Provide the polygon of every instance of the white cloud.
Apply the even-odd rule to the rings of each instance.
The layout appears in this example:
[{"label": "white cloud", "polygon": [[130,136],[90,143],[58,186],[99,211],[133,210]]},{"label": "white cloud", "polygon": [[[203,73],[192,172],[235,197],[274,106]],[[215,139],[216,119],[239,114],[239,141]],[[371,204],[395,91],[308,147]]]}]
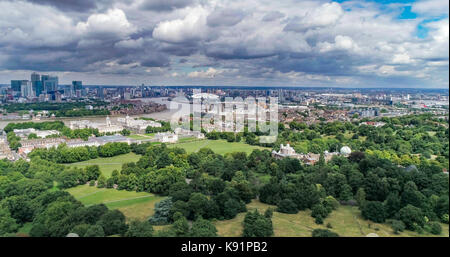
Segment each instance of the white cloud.
[{"label": "white cloud", "polygon": [[93,14],[88,18],[86,22],[79,22],[76,27],[79,33],[83,34],[87,36],[96,37],[100,37],[108,39],[110,38],[113,39],[126,37],[136,31],[136,28],[128,21],[126,16],[124,12],[120,9],[110,9],[105,13]]},{"label": "white cloud", "polygon": [[211,67],[204,71],[195,71],[188,73],[188,77],[193,78],[213,78],[222,73],[224,72],[222,70],[218,70]]},{"label": "white cloud", "polygon": [[156,39],[168,42],[177,43],[194,40],[200,40],[206,38],[208,33],[207,34],[206,18],[208,15],[208,11],[204,8],[200,6],[193,8],[188,8],[188,14],[184,18],[165,21],[158,23],[153,32],[153,37]]},{"label": "white cloud", "polygon": [[408,64],[412,62],[412,61],[409,56],[410,55],[404,54],[395,54],[392,60],[392,63],[395,64]]},{"label": "white cloud", "polygon": [[26,2],[20,2],[0,1],[0,43],[6,43],[14,45],[31,46],[44,46],[51,47],[60,46],[72,42],[76,39],[72,20],[50,7],[31,4]]},{"label": "white cloud", "polygon": [[353,41],[353,39],[347,36],[338,35],[335,37],[335,41],[334,44],[327,42],[322,42],[318,43],[319,51],[320,52],[326,52],[336,50],[357,50],[358,48],[357,44]]},{"label": "white cloud", "polygon": [[447,14],[448,16],[449,10],[449,4],[448,0],[422,0],[414,3],[412,5],[411,11],[416,13],[432,15],[442,15]]}]

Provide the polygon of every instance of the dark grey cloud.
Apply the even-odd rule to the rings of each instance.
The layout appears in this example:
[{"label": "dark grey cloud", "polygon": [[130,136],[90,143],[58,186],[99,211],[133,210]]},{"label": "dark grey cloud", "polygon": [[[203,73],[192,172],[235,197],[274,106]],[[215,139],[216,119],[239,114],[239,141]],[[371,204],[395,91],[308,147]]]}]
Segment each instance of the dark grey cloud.
[{"label": "dark grey cloud", "polygon": [[52,6],[57,8],[63,11],[74,11],[81,12],[86,11],[97,8],[97,4],[96,1],[92,0],[28,0],[26,1],[34,3],[36,4]]},{"label": "dark grey cloud", "polygon": [[166,67],[170,65],[170,61],[167,55],[161,53],[155,52],[153,53],[149,53],[144,55],[144,59],[140,62],[141,65],[145,67]]},{"label": "dark grey cloud", "polygon": [[207,18],[207,25],[211,27],[226,26],[233,26],[240,22],[247,15],[244,11],[236,9],[215,9]]},{"label": "dark grey cloud", "polygon": [[194,0],[146,0],[142,3],[141,7],[146,10],[161,11],[169,11],[180,8],[183,8],[190,5],[194,3]]}]

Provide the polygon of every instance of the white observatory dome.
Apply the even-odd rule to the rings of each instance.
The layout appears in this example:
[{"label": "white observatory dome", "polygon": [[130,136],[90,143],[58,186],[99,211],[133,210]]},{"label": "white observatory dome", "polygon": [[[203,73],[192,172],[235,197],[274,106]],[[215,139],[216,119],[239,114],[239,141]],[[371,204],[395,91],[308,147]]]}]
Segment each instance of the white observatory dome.
[{"label": "white observatory dome", "polygon": [[340,150],[340,153],[344,155],[349,155],[351,153],[351,149],[347,146],[343,146]]}]

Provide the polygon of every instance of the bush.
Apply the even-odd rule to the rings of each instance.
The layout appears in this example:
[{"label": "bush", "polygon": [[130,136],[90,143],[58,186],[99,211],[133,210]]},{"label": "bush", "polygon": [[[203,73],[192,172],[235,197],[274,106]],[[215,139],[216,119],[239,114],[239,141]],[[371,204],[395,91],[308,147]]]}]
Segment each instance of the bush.
[{"label": "bush", "polygon": [[430,227],[430,233],[431,233],[435,235],[440,235],[442,233],[442,229],[441,225],[437,222],[431,222],[429,223]]},{"label": "bush", "polygon": [[104,237],[105,235],[104,231],[102,227],[103,226],[97,225],[92,225],[94,226],[90,226],[90,227],[86,232],[84,235],[84,237]]},{"label": "bush", "polygon": [[393,230],[394,234],[399,234],[399,233],[404,231],[405,227],[405,225],[402,221],[398,220],[393,220],[391,224],[391,226]]},{"label": "bush", "polygon": [[114,184],[114,178],[111,177],[107,179],[106,184],[106,188],[113,188]]},{"label": "bush", "polygon": [[324,200],[323,205],[327,208],[332,210],[336,210],[339,206],[339,202],[332,196],[327,196]]},{"label": "bush", "polygon": [[340,236],[336,233],[326,229],[314,229],[312,232],[312,237],[338,237]]},{"label": "bush", "polygon": [[323,224],[323,220],[330,214],[331,210],[328,208],[327,208],[322,204],[317,204],[312,207],[311,217],[315,218],[315,222],[318,224]]},{"label": "bush", "polygon": [[441,219],[442,222],[448,224],[449,224],[449,215],[448,214],[444,214]]},{"label": "bush", "polygon": [[95,186],[95,182],[96,181],[92,180],[89,182],[89,186]]}]

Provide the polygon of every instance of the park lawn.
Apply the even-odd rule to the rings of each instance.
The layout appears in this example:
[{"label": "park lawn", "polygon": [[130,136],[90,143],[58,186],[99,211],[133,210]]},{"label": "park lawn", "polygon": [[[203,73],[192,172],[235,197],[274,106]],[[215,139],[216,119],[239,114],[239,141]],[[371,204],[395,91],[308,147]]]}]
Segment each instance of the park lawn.
[{"label": "park lawn", "polygon": [[[329,222],[332,226],[331,230],[344,237],[364,237],[370,233],[375,233],[382,237],[388,237],[435,236],[427,233],[419,235],[418,233],[410,231],[405,231],[398,235],[393,234],[391,227],[387,224],[380,224],[365,220],[360,216],[360,212],[357,207],[345,206],[340,206],[337,210],[333,211],[324,221],[323,225],[319,225],[314,222],[314,218],[310,216],[311,210],[301,211],[296,214],[289,214],[274,212],[272,220],[274,229],[274,236],[281,237],[311,237],[312,230],[317,228],[328,229],[326,226]],[[218,231],[218,235],[227,237],[242,236],[243,229],[242,224],[246,213],[240,213],[233,219],[214,222]],[[262,203],[256,200],[247,205],[248,212],[257,208],[261,214],[269,207],[276,208],[276,207]],[[441,224],[443,229],[442,236],[449,237],[449,231],[448,225]]]},{"label": "park lawn", "polygon": [[118,209],[126,216],[127,220],[134,219],[145,220],[154,213],[154,204],[165,198],[146,192],[139,192],[102,188],[86,185],[81,185],[66,190],[86,206],[103,203],[110,209]]},{"label": "park lawn", "polygon": [[123,163],[136,162],[140,159],[141,156],[131,152],[130,153],[106,158],[98,158],[76,163],[68,164],[67,165],[83,168],[90,165],[99,165],[101,173],[107,178],[111,177],[112,171],[115,170],[121,171]]},{"label": "park lawn", "polygon": [[186,137],[184,138],[179,138],[178,143],[181,143],[193,141],[200,141],[194,137]]},{"label": "park lawn", "polygon": [[113,205],[106,205],[110,208],[115,208],[121,211],[125,216],[129,220],[133,219],[143,221],[154,215],[154,207],[156,203],[166,198],[155,195],[153,197],[149,197],[133,200],[127,201],[127,203],[133,203],[128,205],[124,206],[117,207]]},{"label": "park lawn", "polygon": [[153,137],[138,134],[135,134],[127,136],[129,138],[139,140],[145,140],[150,139]]},{"label": "park lawn", "polygon": [[196,152],[202,148],[209,148],[218,154],[222,154],[234,152],[245,152],[249,154],[255,149],[259,149],[261,150],[266,149],[270,150],[270,148],[249,145],[242,142],[228,142],[224,140],[211,140],[205,139],[207,140],[202,140],[190,142],[170,144],[169,143],[168,147],[177,147],[184,148],[188,154],[189,153]]}]

